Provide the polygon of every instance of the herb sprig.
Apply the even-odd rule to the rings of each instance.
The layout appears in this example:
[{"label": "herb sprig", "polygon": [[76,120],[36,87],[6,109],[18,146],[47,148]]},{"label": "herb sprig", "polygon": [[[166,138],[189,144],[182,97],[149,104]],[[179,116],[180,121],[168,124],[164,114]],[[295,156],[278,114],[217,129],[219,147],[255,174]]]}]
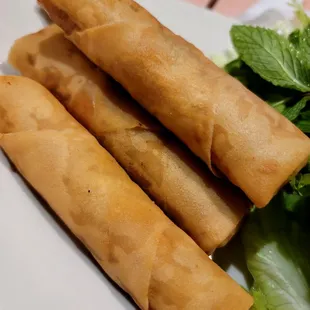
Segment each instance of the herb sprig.
[{"label": "herb sprig", "polygon": [[[251,212],[250,217],[242,231],[242,236],[248,268],[253,277],[253,285],[250,290],[254,298],[255,302],[253,309],[260,310],[303,310],[310,309],[310,249],[309,245],[310,235],[310,159],[308,163],[278,194],[267,207],[261,210],[255,209]],[[249,26],[233,26],[231,30],[231,38],[239,57],[226,65],[225,70],[286,117],[302,130],[306,135],[310,136],[310,20],[296,0],[292,4],[300,25],[287,37],[282,36],[274,30]]]}]

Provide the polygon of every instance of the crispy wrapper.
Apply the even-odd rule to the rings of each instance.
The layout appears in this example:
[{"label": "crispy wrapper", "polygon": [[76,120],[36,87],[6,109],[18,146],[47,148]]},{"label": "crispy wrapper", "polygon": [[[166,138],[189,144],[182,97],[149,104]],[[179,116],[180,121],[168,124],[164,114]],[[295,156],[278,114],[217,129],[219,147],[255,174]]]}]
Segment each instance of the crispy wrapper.
[{"label": "crispy wrapper", "polygon": [[249,206],[249,202],[239,190],[228,183],[220,180],[213,176],[199,160],[186,149],[166,130],[128,96],[120,86],[107,75],[99,70],[69,41],[65,38],[62,30],[57,25],[52,25],[37,33],[19,39],[12,47],[9,58],[10,63],[23,74],[41,83],[56,95],[74,117],[76,118],[97,137],[99,141],[127,171],[132,178],[148,193],[152,196],[160,207],[197,242],[204,251],[211,253],[218,247],[226,244],[236,231],[242,218]]},{"label": "crispy wrapper", "polygon": [[229,178],[231,182],[241,188],[258,207],[264,207],[284,183],[306,163],[310,152],[310,141],[303,133],[283,116],[248,90],[238,81],[230,76],[210,61],[195,47],[163,26],[144,9],[132,0],[39,0],[52,19],[64,29],[68,38],[78,46],[90,59],[124,86],[136,100],[173,132],[197,155],[201,158],[213,169],[213,165]]},{"label": "crispy wrapper", "polygon": [[1,147],[16,166],[18,170],[42,196],[70,229],[87,247],[102,267],[111,278],[132,296],[141,309],[249,309],[252,303],[252,298],[205,254],[192,239],[170,221],[164,214],[129,177],[110,154],[100,146],[96,139],[78,123],[44,87],[29,79],[20,77],[2,77],[0,79],[0,130],[2,134],[0,142]]}]

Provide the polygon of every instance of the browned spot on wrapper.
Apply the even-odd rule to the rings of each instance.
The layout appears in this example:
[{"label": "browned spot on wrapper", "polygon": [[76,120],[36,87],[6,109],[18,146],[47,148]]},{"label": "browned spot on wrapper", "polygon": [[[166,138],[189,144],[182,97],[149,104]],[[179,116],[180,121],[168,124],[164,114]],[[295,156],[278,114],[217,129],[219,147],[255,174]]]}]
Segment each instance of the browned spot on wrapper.
[{"label": "browned spot on wrapper", "polygon": [[2,133],[13,132],[14,124],[11,120],[10,122],[10,117],[9,117],[7,112],[0,104],[0,117],[1,121],[0,125],[2,124],[2,126],[0,126],[0,131]]},{"label": "browned spot on wrapper", "polygon": [[[169,306],[173,306],[175,303],[173,299],[171,297],[170,291],[166,292],[159,289],[160,285],[161,284],[156,281],[152,281],[154,282],[154,285],[152,285],[149,291],[149,297],[151,300],[153,295],[155,299],[156,297],[156,296],[160,295],[164,304],[169,307]],[[178,300],[180,298],[183,296],[178,296]],[[154,308],[149,308],[152,309]]]},{"label": "browned spot on wrapper", "polygon": [[71,94],[68,88],[69,83],[71,82],[72,78],[71,76],[67,77],[66,78],[58,68],[54,66],[49,66],[51,67],[47,67],[43,68],[43,74],[44,78],[42,83],[63,105],[67,108],[69,102],[71,98]]},{"label": "browned spot on wrapper", "polygon": [[114,252],[113,248],[111,249],[110,247],[110,250],[108,252],[108,262],[112,264],[116,264],[120,262],[120,261]]},{"label": "browned spot on wrapper", "polygon": [[[140,174],[139,169],[136,168],[135,162],[131,159],[132,155],[132,152],[125,151],[127,152],[125,152],[128,156],[129,160],[128,165],[126,168],[130,173],[130,175],[137,176]],[[152,185],[152,183],[145,178],[139,178],[139,184],[144,190],[148,190]]]},{"label": "browned spot on wrapper", "polygon": [[27,59],[28,63],[32,66],[34,66],[36,61],[36,55],[29,53],[27,55]]},{"label": "browned spot on wrapper", "polygon": [[135,242],[132,241],[130,237],[123,235],[109,234],[109,239],[108,252],[109,254],[108,259],[110,263],[114,264],[119,262],[120,261],[117,254],[117,249],[120,249],[128,255],[132,253],[137,250],[135,243]]},{"label": "browned spot on wrapper", "polygon": [[[70,215],[74,223],[78,226],[93,226],[93,227],[97,224],[98,220],[93,212],[87,208],[87,200],[82,202],[76,201],[75,197],[72,193],[72,189],[71,180],[67,176],[63,176],[63,183],[66,187],[67,191],[72,198],[73,201],[75,201],[75,205],[76,207],[74,209],[70,210]],[[87,199],[91,199],[91,195],[89,195]]]},{"label": "browned spot on wrapper", "polygon": [[[174,257],[179,258],[178,249],[183,242],[183,237],[180,231],[175,231],[170,228],[164,231],[161,237],[162,238],[160,244],[163,243],[167,247],[163,248],[159,247],[157,252],[155,264],[156,268],[165,266],[171,266],[177,270],[182,273],[188,274],[189,278],[193,273],[193,265],[189,264],[183,264]],[[149,299],[152,300],[156,296],[160,296],[161,302],[168,307],[169,309],[171,305],[175,305],[175,300],[177,299],[179,304],[186,306],[191,300],[191,298],[186,291],[182,292],[179,290],[175,291],[173,286],[170,286],[169,281],[167,281],[157,277],[152,277],[151,282],[149,288]],[[198,251],[197,255],[201,255],[204,260],[207,257],[203,251]],[[163,285],[166,289],[161,289]]]},{"label": "browned spot on wrapper", "polygon": [[98,172],[99,168],[98,165],[93,165],[89,166],[88,170],[90,171],[97,172]]},{"label": "browned spot on wrapper", "polygon": [[70,214],[72,218],[72,219],[76,225],[81,226],[85,226],[89,223],[88,219],[83,216],[82,212],[78,212],[78,213],[74,211],[71,211]]},{"label": "browned spot on wrapper", "polygon": [[137,3],[133,2],[130,4],[130,8],[135,12],[139,12],[141,8]]},{"label": "browned spot on wrapper", "polygon": [[92,96],[87,90],[87,88],[82,87],[80,91],[79,91],[75,94],[73,99],[67,104],[68,110],[72,112],[83,125],[87,126],[92,120],[92,118],[94,114],[94,105],[93,101]]},{"label": "browned spot on wrapper", "polygon": [[68,46],[66,50],[67,54],[67,56],[71,58],[74,55],[78,53],[79,53],[79,52],[73,44],[68,44]]},{"label": "browned spot on wrapper", "polygon": [[73,32],[77,30],[80,30],[78,26],[72,21],[68,14],[53,4],[48,0],[38,0],[38,2],[48,13],[51,19],[58,25],[69,35]]},{"label": "browned spot on wrapper", "polygon": [[59,69],[55,68],[57,67],[50,66],[52,67],[46,67],[42,70],[44,70],[45,81],[44,82],[45,87],[52,91],[58,88],[59,82],[62,78],[63,76]]},{"label": "browned spot on wrapper", "polygon": [[266,174],[272,174],[274,173],[280,168],[279,165],[278,161],[274,159],[272,159],[264,161],[259,169],[260,172]]}]

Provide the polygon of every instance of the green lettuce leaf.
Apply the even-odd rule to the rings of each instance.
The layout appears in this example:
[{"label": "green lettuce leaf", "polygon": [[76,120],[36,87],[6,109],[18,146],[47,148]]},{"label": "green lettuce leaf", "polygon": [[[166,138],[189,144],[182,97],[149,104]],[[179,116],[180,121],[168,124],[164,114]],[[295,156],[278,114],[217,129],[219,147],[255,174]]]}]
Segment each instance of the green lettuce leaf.
[{"label": "green lettuce leaf", "polygon": [[[310,309],[310,248],[309,243],[310,233],[307,225],[303,225],[298,221],[298,217],[293,217],[294,213],[285,210],[284,203],[287,199],[281,191],[266,208],[260,210],[256,209],[251,215],[242,233],[243,241],[245,247],[246,257],[248,268],[254,279],[254,284],[251,291],[255,301],[254,309],[261,310],[303,310]],[[303,200],[302,204],[308,204],[310,201]],[[300,212],[295,209],[294,212]]]},{"label": "green lettuce leaf", "polygon": [[304,92],[310,91],[310,72],[301,54],[288,39],[280,35],[272,30],[259,27],[245,26],[233,26],[231,30],[231,37],[234,45],[241,59],[265,80],[277,86],[294,89]]}]

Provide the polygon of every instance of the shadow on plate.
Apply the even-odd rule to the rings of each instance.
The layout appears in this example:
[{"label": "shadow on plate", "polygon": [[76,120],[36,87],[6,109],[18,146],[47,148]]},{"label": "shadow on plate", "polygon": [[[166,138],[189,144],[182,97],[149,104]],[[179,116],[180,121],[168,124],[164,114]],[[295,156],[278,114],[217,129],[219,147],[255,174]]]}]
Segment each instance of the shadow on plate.
[{"label": "shadow on plate", "polygon": [[19,71],[18,71],[12,66],[7,62],[2,62],[4,63],[0,63],[0,73],[3,75],[20,75]]},{"label": "shadow on plate", "polygon": [[52,22],[47,13],[42,9],[41,8],[40,6],[36,6],[35,9],[35,10],[39,17],[42,22],[47,25],[52,23]]}]

